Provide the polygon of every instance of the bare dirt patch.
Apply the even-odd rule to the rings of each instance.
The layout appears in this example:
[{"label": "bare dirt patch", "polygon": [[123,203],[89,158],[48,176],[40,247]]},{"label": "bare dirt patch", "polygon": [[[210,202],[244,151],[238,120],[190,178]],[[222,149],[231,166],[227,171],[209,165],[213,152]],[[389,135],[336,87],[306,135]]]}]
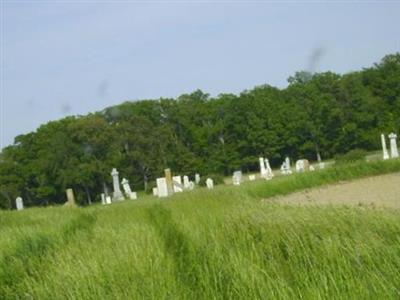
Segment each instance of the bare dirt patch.
[{"label": "bare dirt patch", "polygon": [[380,176],[372,177],[320,187],[298,192],[284,196],[275,197],[264,200],[267,202],[276,202],[288,204],[305,205],[343,204],[346,205],[370,205],[380,207],[386,207],[400,209],[400,173],[396,173]]}]

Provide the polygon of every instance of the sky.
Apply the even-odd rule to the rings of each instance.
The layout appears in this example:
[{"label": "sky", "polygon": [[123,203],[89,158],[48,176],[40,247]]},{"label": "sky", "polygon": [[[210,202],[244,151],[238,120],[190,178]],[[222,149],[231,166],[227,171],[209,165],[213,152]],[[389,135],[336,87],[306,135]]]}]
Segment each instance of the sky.
[{"label": "sky", "polygon": [[282,88],[287,85],[287,78],[300,70],[319,72],[330,70],[341,74],[371,66],[385,55],[400,51],[400,1],[337,1],[333,2],[313,1],[120,1],[65,1],[16,1],[0,0],[1,20],[0,58],[1,62],[0,148],[12,144],[16,136],[36,130],[40,125],[70,115],[82,115],[130,100],[155,99],[162,97],[174,97],[200,89],[214,96],[223,93],[237,93],[261,84],[268,84]]}]

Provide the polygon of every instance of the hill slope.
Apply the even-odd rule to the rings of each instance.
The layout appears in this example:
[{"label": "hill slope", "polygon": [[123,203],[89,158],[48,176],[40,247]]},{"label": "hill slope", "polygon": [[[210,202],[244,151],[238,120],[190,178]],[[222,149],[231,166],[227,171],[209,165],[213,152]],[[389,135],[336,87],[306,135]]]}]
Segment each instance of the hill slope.
[{"label": "hill slope", "polygon": [[238,187],[218,187],[211,191],[200,189],[190,193],[183,193],[163,202],[151,197],[135,202],[127,201],[113,205],[74,209],[62,208],[29,209],[21,212],[0,212],[0,299],[32,298],[37,299],[143,299],[292,299],[296,298],[397,299],[400,294],[400,210],[354,206],[308,206],[286,205],[261,201],[265,197],[289,192],[304,186],[310,187],[326,182],[348,179],[361,174],[368,175],[399,170],[399,161],[359,165],[275,179],[270,182],[251,182]]}]

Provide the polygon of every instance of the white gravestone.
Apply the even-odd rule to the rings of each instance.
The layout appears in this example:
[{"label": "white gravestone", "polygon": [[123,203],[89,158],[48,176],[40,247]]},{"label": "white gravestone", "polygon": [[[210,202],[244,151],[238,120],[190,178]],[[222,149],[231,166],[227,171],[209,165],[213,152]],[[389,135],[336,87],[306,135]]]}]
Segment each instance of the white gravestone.
[{"label": "white gravestone", "polygon": [[163,176],[162,178],[157,178],[156,181],[157,185],[158,197],[162,198],[163,197],[168,197],[168,189],[166,180]]},{"label": "white gravestone", "polygon": [[284,162],[282,163],[281,168],[281,173],[284,175],[288,175],[292,174],[292,173],[290,165],[290,161],[289,157],[286,157]]},{"label": "white gravestone", "polygon": [[389,155],[387,150],[385,137],[384,134],[381,134],[381,140],[383,152],[383,160],[385,160],[389,159]]},{"label": "white gravestone", "polygon": [[175,193],[179,192],[183,192],[183,189],[182,180],[181,176],[174,176],[172,177],[173,185],[173,189]]},{"label": "white gravestone", "polygon": [[17,197],[16,200],[16,208],[19,212],[19,210],[23,210],[24,208],[23,203],[23,199],[21,197]]},{"label": "white gravestone", "polygon": [[106,196],[106,204],[111,204],[112,203],[111,198],[111,196]]},{"label": "white gravestone", "polygon": [[325,163],[324,162],[320,162],[319,165],[319,169],[325,169]]},{"label": "white gravestone", "polygon": [[396,138],[397,140],[397,135],[395,133],[391,133],[390,135],[389,133],[390,144],[391,158],[398,158],[399,156],[397,145]]},{"label": "white gravestone", "polygon": [[249,181],[254,181],[256,179],[255,175],[251,174],[253,175],[249,175],[249,177],[248,175]]},{"label": "white gravestone", "polygon": [[311,165],[310,164],[309,170],[311,171],[315,171],[315,168]]},{"label": "white gravestone", "polygon": [[113,167],[111,174],[111,175],[113,178],[113,190],[114,188],[113,197],[113,201],[119,201],[124,200],[123,194],[122,193],[120,189],[119,180],[119,174],[115,167],[114,169]]},{"label": "white gravestone", "polygon": [[157,187],[155,187],[152,189],[153,195],[154,196],[158,196],[158,191]]},{"label": "white gravestone", "polygon": [[213,190],[214,185],[213,180],[211,178],[207,178],[206,183],[207,188],[211,190],[212,188]]},{"label": "white gravestone", "polygon": [[183,175],[183,185],[185,190],[188,190],[190,188],[190,184],[189,177],[185,175],[184,177]]},{"label": "white gravestone", "polygon": [[191,190],[193,190],[195,187],[195,183],[193,181],[189,181],[189,185],[188,189]]},{"label": "white gravestone", "polygon": [[301,173],[299,172],[304,172],[305,170],[304,161],[302,160],[297,160],[295,165],[296,171],[296,172]]},{"label": "white gravestone", "polygon": [[137,199],[137,195],[136,192],[132,192],[132,191],[129,185],[129,181],[125,178],[124,177],[121,183],[123,187],[125,193],[131,200],[135,200]]},{"label": "white gravestone", "polygon": [[269,161],[268,159],[263,160],[265,161],[266,177],[264,177],[268,180],[272,179],[274,176],[274,175],[270,166]]},{"label": "white gravestone", "polygon": [[195,184],[197,184],[197,186],[200,182],[200,174],[196,173],[195,176]]},{"label": "white gravestone", "polygon": [[297,160],[295,166],[297,174],[298,173],[304,172],[308,170],[309,170],[309,161],[306,159],[299,159],[301,160]]},{"label": "white gravestone", "polygon": [[106,203],[106,198],[104,193],[101,193],[101,201],[102,205],[105,205]]},{"label": "white gravestone", "polygon": [[233,185],[240,185],[240,184],[242,180],[242,172],[240,171],[235,171],[233,174]]},{"label": "white gravestone", "polygon": [[261,178],[266,178],[267,171],[265,165],[264,159],[265,158],[261,157],[259,159],[260,170],[260,174]]}]

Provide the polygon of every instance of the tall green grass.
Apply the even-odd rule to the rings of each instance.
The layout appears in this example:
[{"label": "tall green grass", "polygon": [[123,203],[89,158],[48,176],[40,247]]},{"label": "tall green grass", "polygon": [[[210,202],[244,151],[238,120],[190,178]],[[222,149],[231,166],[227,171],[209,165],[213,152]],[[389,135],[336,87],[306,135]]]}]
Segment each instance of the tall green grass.
[{"label": "tall green grass", "polygon": [[167,200],[159,200],[149,196],[137,201],[128,201],[111,205],[72,209],[63,207],[58,208],[28,209],[21,212],[0,212],[0,299],[243,299],[400,299],[400,212],[396,210],[338,206],[302,207],[265,203],[261,199],[323,184],[386,173],[400,171],[400,160],[387,162],[359,163],[310,173],[277,178],[269,182],[261,181],[246,183],[239,187],[217,187],[211,191],[204,189],[178,194]]}]

